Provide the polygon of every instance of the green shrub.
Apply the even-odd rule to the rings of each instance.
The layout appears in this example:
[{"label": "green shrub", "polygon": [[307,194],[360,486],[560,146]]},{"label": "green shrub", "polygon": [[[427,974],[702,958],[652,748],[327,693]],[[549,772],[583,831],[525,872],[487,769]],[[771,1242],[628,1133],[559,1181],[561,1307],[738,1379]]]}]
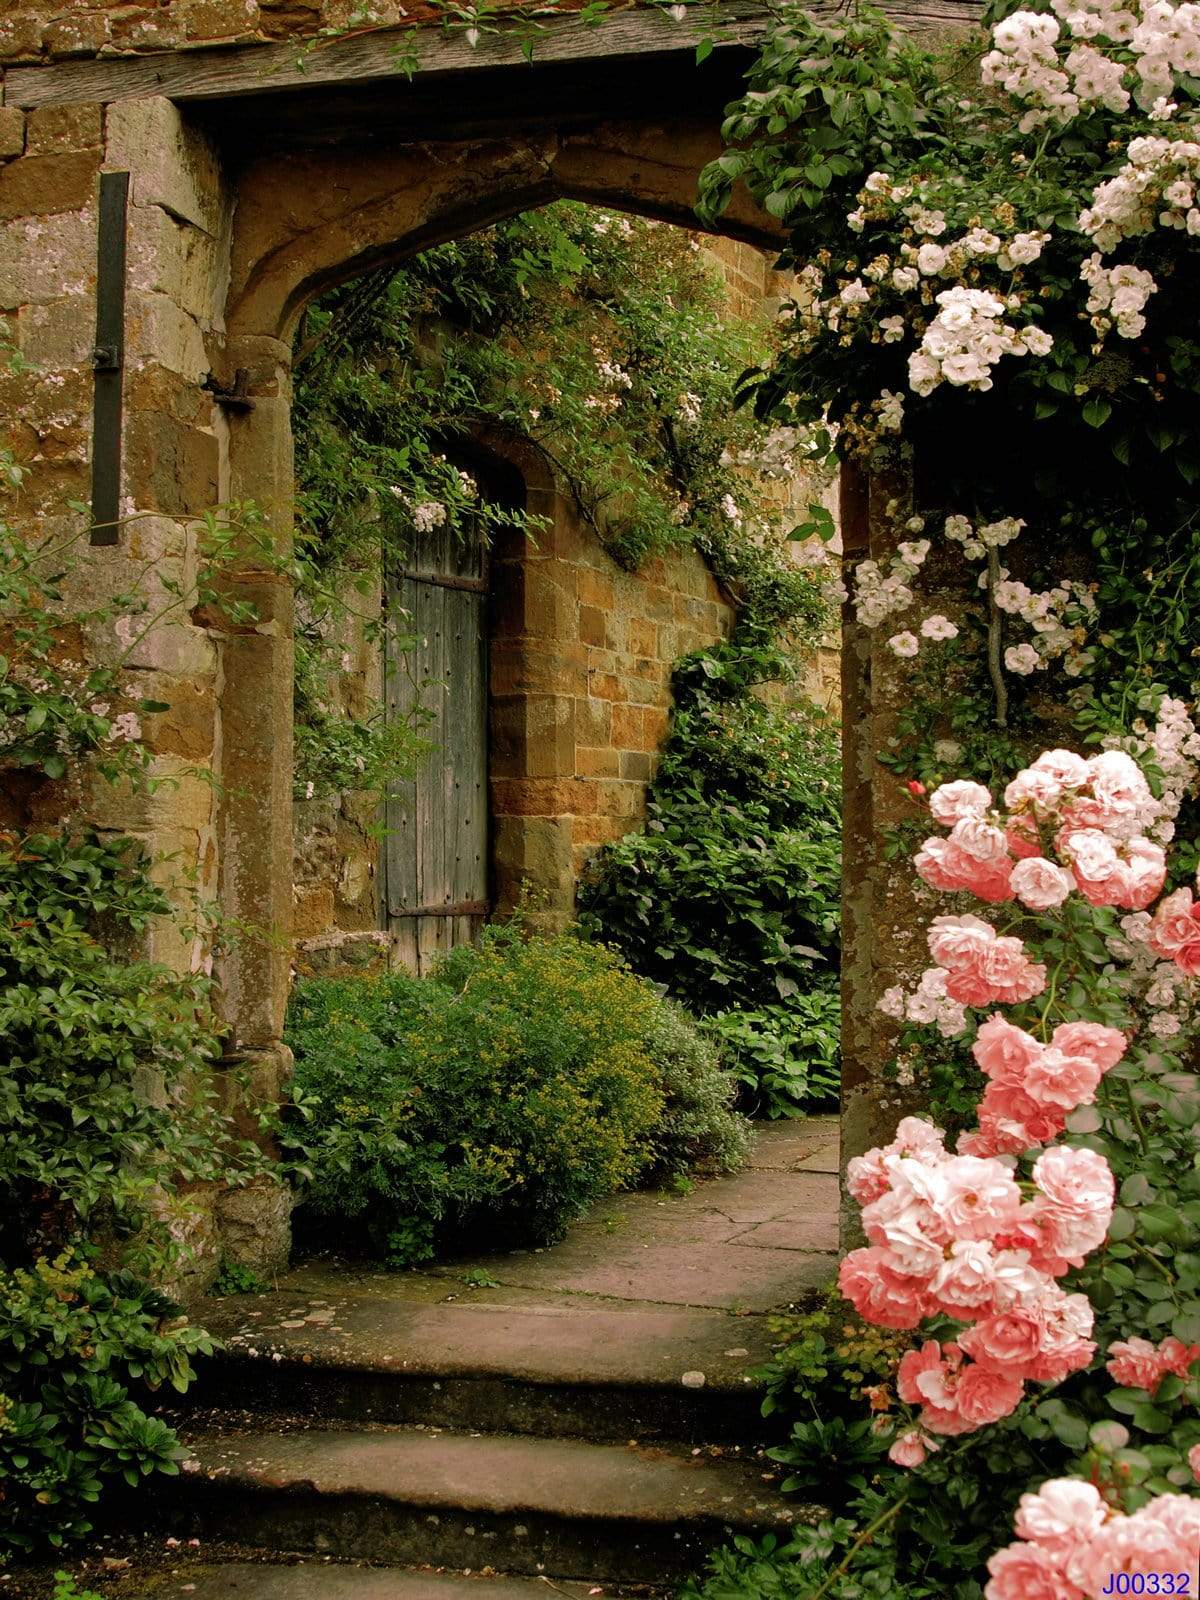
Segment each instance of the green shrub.
[{"label": "green shrub", "polygon": [[373,1248],[399,1263],[426,1259],[438,1245],[469,1229],[472,1239],[506,1244],[551,1242],[595,1199],[631,1181],[644,1166],[663,1113],[663,1096],[646,1041],[659,1001],[650,987],[634,978],[612,952],[568,936],[523,940],[511,929],[492,929],[476,947],[457,950],[434,980],[417,980],[401,974],[347,981],[309,980],[299,984],[289,1014],[288,1038],[297,1056],[294,1113],[283,1135],[295,1158],[311,1172],[305,1209],[319,1225],[362,1219]]},{"label": "green shrub", "polygon": [[723,1068],[715,1042],[705,1036],[682,1007],[666,1000],[656,1010],[646,1037],[646,1046],[658,1072],[664,1099],[663,1120],[650,1138],[650,1160],[642,1176],[644,1181],[665,1181],[696,1170],[724,1174],[743,1166],[750,1146],[750,1125],[731,1108],[736,1095],[736,1081]]},{"label": "green shrub", "polygon": [[743,624],[732,641],[685,657],[674,671],[675,710],[656,779],[648,798],[646,829],[609,844],[594,857],[579,888],[583,931],[617,947],[637,972],[662,984],[695,1015],[736,1014],[718,1029],[726,1059],[750,1089],[746,1104],[766,1115],[794,1114],[826,1101],[838,1075],[836,978],[840,951],[840,770],[836,735],[817,709],[767,699],[763,686],[788,673],[788,659],[758,626]]},{"label": "green shrub", "polygon": [[134,1486],[153,1472],[176,1473],[184,1452],[171,1428],[145,1411],[139,1400],[165,1384],[182,1393],[192,1378],[191,1356],[212,1350],[210,1339],[179,1316],[180,1308],[158,1290],[127,1271],[96,1273],[78,1254],[64,1254],[53,1260],[42,1259],[29,1268],[0,1269],[0,1552],[34,1550],[45,1541],[57,1546],[90,1530],[87,1508],[99,1498],[105,1479],[119,1478]]},{"label": "green shrub", "polygon": [[230,1178],[247,1157],[232,1143],[216,1110],[210,1081],[215,1045],[205,982],[120,953],[152,920],[171,909],[162,891],[151,882],[133,840],[36,834],[18,840],[0,834],[0,1260],[22,1265],[97,1228],[129,1239],[146,1233],[149,1206],[177,1180]]},{"label": "green shrub", "polygon": [[707,1023],[727,1058],[736,1063],[738,1078],[746,1086],[748,1112],[771,1118],[799,1115],[815,1109],[835,1109],[839,1099],[841,1004],[836,980],[823,980],[820,986],[777,1002],[753,1008],[746,1007],[720,1012]]}]

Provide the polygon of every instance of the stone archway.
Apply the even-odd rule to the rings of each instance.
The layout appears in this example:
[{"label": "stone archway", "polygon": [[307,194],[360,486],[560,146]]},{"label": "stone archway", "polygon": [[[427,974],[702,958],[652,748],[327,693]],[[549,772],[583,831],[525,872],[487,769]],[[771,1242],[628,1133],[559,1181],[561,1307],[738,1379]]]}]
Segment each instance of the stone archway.
[{"label": "stone archway", "polygon": [[[290,418],[291,339],[303,306],[326,286],[558,198],[580,199],[695,227],[693,207],[699,171],[720,149],[713,122],[691,116],[672,122],[601,123],[586,133],[548,131],[534,138],[373,146],[351,144],[304,152],[291,161],[269,153],[246,163],[231,181],[230,278],[222,331],[209,337],[214,369],[253,401],[252,409],[232,409],[220,430],[223,493],[263,504],[283,539],[290,525],[292,481]],[[226,792],[221,831],[223,899],[233,914],[253,921],[254,908],[273,907],[272,925],[284,925],[291,880],[290,827],[280,775],[290,769],[290,721],[279,714],[291,683],[290,631],[286,621],[287,596],[264,574],[245,574],[246,598],[279,626],[227,640],[221,715],[226,734],[223,775]],[[245,946],[226,961],[225,992],[241,1049],[272,1054],[281,1026],[287,979],[287,955],[265,944]],[[771,222],[745,196],[729,220],[728,233],[758,243],[779,242]]]}]

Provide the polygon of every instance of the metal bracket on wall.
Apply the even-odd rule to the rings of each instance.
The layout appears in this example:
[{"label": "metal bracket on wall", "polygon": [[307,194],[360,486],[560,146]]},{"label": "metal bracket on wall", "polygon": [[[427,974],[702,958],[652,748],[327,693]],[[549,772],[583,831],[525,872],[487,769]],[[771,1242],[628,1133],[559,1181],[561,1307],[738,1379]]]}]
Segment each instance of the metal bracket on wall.
[{"label": "metal bracket on wall", "polygon": [[200,387],[212,394],[217,404],[229,410],[245,413],[254,409],[254,401],[250,396],[248,390],[249,376],[247,368],[237,368],[232,388],[223,385],[211,371],[203,381]]},{"label": "metal bracket on wall", "polygon": [[129,172],[102,172],[99,182],[95,346],[93,356],[94,379],[91,530],[90,543],[94,546],[116,546],[119,542],[124,359],[125,351],[126,248]]}]

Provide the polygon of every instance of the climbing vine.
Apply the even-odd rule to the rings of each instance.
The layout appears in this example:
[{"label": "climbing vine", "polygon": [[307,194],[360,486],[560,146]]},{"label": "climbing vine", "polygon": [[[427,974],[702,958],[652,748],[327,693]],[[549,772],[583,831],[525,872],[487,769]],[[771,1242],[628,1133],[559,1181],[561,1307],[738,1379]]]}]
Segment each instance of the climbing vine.
[{"label": "climbing vine", "polygon": [[[798,625],[811,638],[825,616],[821,564],[801,571],[787,558],[788,537],[829,537],[833,520],[819,504],[798,516],[778,490],[801,462],[828,451],[824,432],[763,424],[727,403],[736,375],[772,352],[769,330],[729,316],[723,285],[695,239],[671,228],[563,202],[424,253],[404,268],[335,292],[313,306],[299,339],[296,422],[300,543],[304,566],[299,642],[297,793],[321,792],[343,777],[347,749],[363,777],[392,768],[402,751],[381,720],[348,726],[329,686],[339,664],[338,606],[357,590],[365,594],[423,531],[522,525],[537,539],[538,520],[483,494],[461,451],[490,433],[530,440],[543,453],[599,541],[628,568],[671,549],[693,545],[754,617],[772,626]],[[368,631],[381,626],[362,604]]]}]

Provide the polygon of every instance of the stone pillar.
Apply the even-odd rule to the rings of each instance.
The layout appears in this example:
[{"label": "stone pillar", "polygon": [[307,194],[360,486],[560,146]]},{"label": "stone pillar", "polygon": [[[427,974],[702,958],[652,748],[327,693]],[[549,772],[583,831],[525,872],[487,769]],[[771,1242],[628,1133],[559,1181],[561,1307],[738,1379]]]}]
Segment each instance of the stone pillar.
[{"label": "stone pillar", "polygon": [[[927,899],[904,851],[893,859],[886,853],[890,831],[914,814],[905,782],[876,759],[893,738],[897,713],[909,693],[907,665],[886,647],[887,628],[870,630],[857,621],[850,601],[843,613],[842,689],[843,723],[843,895],[841,1161],[890,1140],[900,1117],[920,1110],[885,1073],[895,1054],[897,1027],[876,1008],[885,988],[925,967],[923,931],[929,915]],[[888,512],[889,505],[906,506],[912,488],[907,462],[866,470],[852,464],[844,467],[841,487],[843,566],[848,590],[857,563],[869,557],[886,563],[903,537],[902,517]],[[842,1249],[860,1244],[859,1207],[842,1192]]]}]

